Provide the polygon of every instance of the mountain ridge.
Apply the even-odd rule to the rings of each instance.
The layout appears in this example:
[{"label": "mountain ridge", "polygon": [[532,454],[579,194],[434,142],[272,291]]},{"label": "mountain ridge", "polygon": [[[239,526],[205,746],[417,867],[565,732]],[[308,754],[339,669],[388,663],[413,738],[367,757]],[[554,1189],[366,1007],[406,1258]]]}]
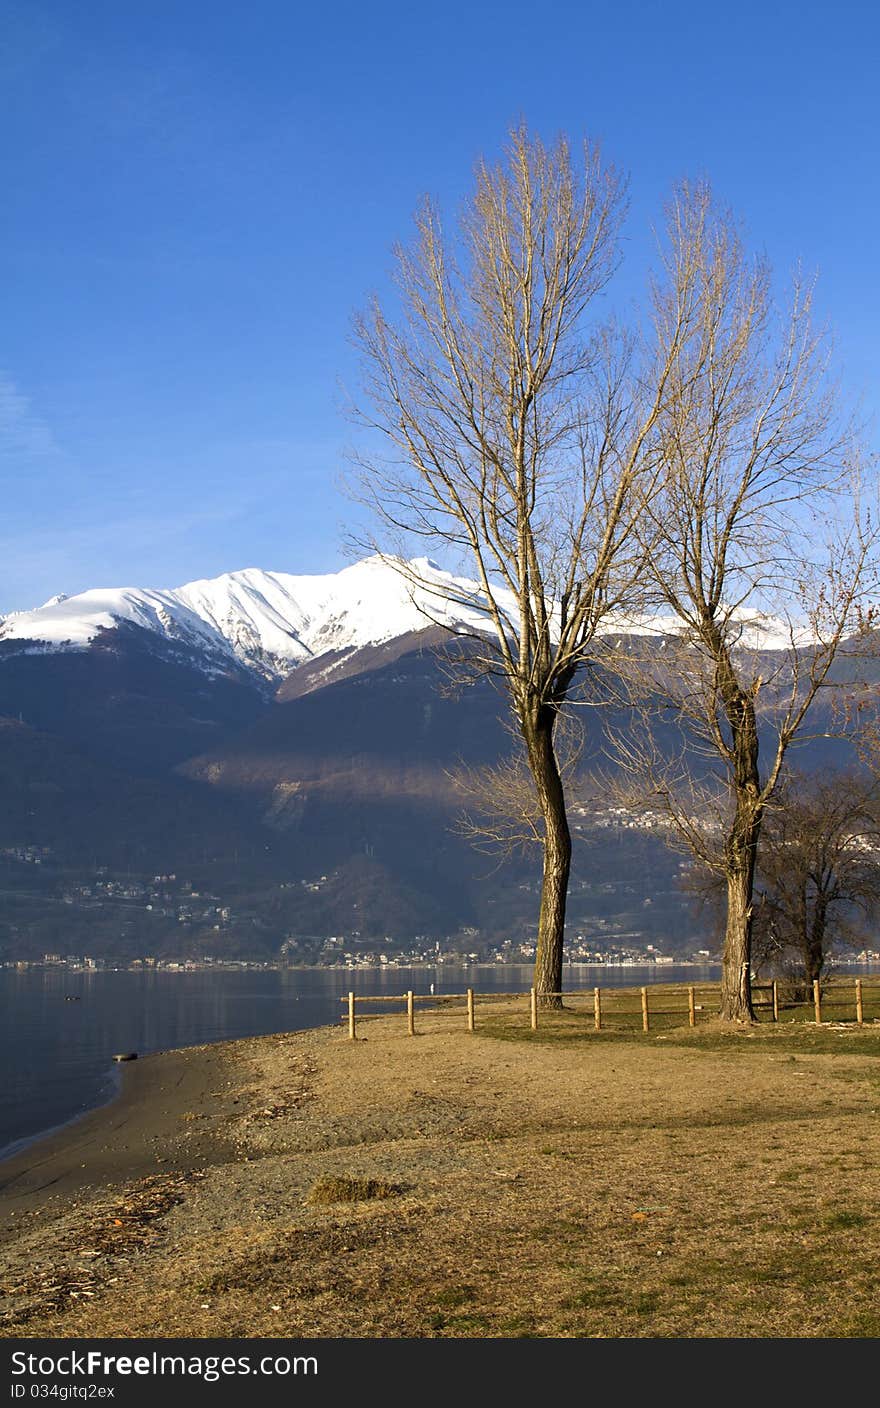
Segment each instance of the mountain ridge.
[{"label": "mountain ridge", "polygon": [[[416,586],[391,563],[375,555],[331,574],[300,576],[248,568],[171,589],[129,588],[92,589],[73,596],[58,595],[33,610],[11,613],[0,620],[0,643],[20,642],[20,650],[84,650],[102,633],[128,623],[203,653],[206,673],[222,672],[233,660],[273,683],[280,682],[299,666],[331,652],[336,654],[382,644],[399,636],[437,627],[468,631],[484,629],[486,620],[477,584],[454,576],[425,559],[413,560],[421,584]],[[448,601],[450,593],[460,600]]]},{"label": "mountain ridge", "polygon": [[[436,594],[413,600],[402,572],[377,558],[336,573],[306,578],[247,569],[165,592],[129,588],[54,597],[38,609],[5,617],[0,632],[0,731],[0,959],[61,951],[107,954],[292,954],[313,961],[328,943],[394,949],[417,935],[460,936],[467,951],[491,952],[494,941],[529,941],[536,912],[536,864],[517,858],[502,865],[473,850],[454,825],[461,804],[451,780],[458,769],[491,767],[509,754],[509,707],[498,679],[480,677],[452,697],[446,653],[452,643],[457,665],[486,621],[476,584],[425,561],[414,565],[453,598],[444,617]],[[569,929],[599,948],[646,940],[675,952],[695,940],[677,885],[679,861],[655,832],[630,829],[588,811],[571,818],[576,841]],[[611,657],[641,634],[635,623],[611,623],[602,647]],[[806,744],[812,767],[834,766],[836,743],[830,734]],[[583,765],[602,749],[598,718],[588,709]],[[643,625],[661,662],[666,644],[657,618]]]},{"label": "mountain ridge", "polygon": [[[248,568],[166,589],[132,587],[92,589],[69,597],[61,592],[39,607],[0,618],[0,641],[5,654],[87,650],[104,632],[135,626],[166,642],[195,651],[206,675],[221,675],[234,666],[242,667],[267,685],[279,686],[300,668],[332,655],[338,664],[346,655],[429,630],[468,634],[492,633],[493,626],[479,582],[453,574],[425,557],[404,561],[374,554],[335,573],[298,575]],[[784,624],[762,612],[739,612],[744,646],[765,651],[794,643]],[[600,635],[679,635],[681,624],[663,615],[609,619]],[[505,589],[492,588],[513,637],[520,614],[513,594]]]}]

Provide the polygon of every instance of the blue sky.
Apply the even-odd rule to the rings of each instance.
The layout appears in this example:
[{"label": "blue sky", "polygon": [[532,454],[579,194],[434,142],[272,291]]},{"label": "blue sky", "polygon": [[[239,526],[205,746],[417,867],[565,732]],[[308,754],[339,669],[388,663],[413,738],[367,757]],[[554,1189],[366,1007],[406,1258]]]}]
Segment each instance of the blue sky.
[{"label": "blue sky", "polygon": [[2,252],[6,308],[0,327],[0,613],[98,585],[169,586],[249,565],[299,573],[344,566],[343,536],[355,510],[336,488],[352,430],[341,412],[340,384],[357,385],[349,318],[373,290],[387,289],[393,241],[407,236],[417,199],[430,191],[452,212],[480,153],[496,154],[508,127],[520,117],[545,137],[589,134],[631,179],[622,296],[637,297],[650,249],[650,229],[674,180],[704,174],[743,219],[749,238],[785,275],[798,258],[820,274],[819,306],[837,330],[842,385],[872,413],[878,406],[880,147],[876,69],[880,8],[872,3],[754,3],[713,7],[684,0],[544,3],[334,4],[165,0],[0,2]]}]

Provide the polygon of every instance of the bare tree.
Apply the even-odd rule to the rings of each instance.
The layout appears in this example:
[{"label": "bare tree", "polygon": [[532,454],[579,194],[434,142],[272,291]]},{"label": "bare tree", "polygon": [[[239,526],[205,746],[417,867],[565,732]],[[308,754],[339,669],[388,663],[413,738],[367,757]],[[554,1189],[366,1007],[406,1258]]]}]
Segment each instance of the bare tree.
[{"label": "bare tree", "polygon": [[[498,858],[499,864],[517,854],[527,854],[543,847],[544,821],[529,764],[521,739],[513,736],[510,752],[496,763],[479,768],[460,766],[450,770],[449,777],[462,806],[455,829],[477,849]],[[579,770],[585,744],[581,719],[572,710],[558,714],[554,738],[554,753],[567,808],[584,803],[590,793],[589,779]]]},{"label": "bare tree", "polygon": [[[726,894],[721,1013],[727,1019],[753,1020],[750,980],[754,877],[762,824],[789,749],[800,735],[844,641],[872,621],[866,598],[875,587],[876,520],[866,511],[866,473],[858,480],[855,435],[839,413],[839,397],[828,375],[828,338],[811,323],[811,289],[798,279],[787,312],[776,308],[765,261],[748,258],[732,218],[715,207],[708,187],[684,185],[670,205],[661,274],[653,290],[654,358],[649,380],[662,368],[666,395],[645,447],[658,474],[653,495],[642,504],[647,570],[658,598],[673,617],[668,634],[640,656],[634,648],[626,664],[644,699],[640,731],[616,750],[626,769],[621,794],[665,807],[682,841],[723,879]],[[677,726],[684,742],[675,758],[659,743],[659,725]],[[675,346],[671,375],[666,369],[669,347]],[[687,331],[681,338],[683,306]]]},{"label": "bare tree", "polygon": [[857,926],[880,901],[880,787],[876,776],[835,770],[816,776],[788,776],[767,815],[759,851],[755,912],[755,941],[757,952],[780,964],[793,964],[805,996],[809,996],[814,981],[821,979],[833,943],[857,941],[864,931]]},{"label": "bare tree", "polygon": [[[796,1000],[811,1000],[813,981],[821,979],[833,950],[863,942],[880,899],[880,785],[876,776],[862,770],[833,768],[816,773],[786,772],[766,810],[758,851],[753,904],[752,967],[756,973],[768,969],[791,979]],[[682,884],[703,916],[723,938],[727,888],[718,869],[698,863],[689,867]]]},{"label": "bare tree", "polygon": [[[453,236],[447,236],[435,207],[426,200],[417,215],[414,244],[395,249],[398,318],[388,318],[376,299],[356,323],[367,406],[359,414],[383,453],[361,455],[358,486],[380,527],[370,546],[385,553],[423,595],[442,590],[408,558],[414,540],[456,552],[478,579],[485,622],[469,657],[475,669],[500,676],[521,738],[535,797],[544,860],[534,983],[547,1002],[560,991],[571,842],[555,738],[558,718],[590,663],[595,635],[610,613],[629,603],[644,552],[634,532],[637,509],[647,496],[640,482],[652,470],[644,449],[663,403],[665,378],[671,372],[684,329],[671,329],[665,369],[658,364],[648,389],[631,377],[632,346],[612,329],[596,325],[594,303],[616,269],[624,184],[588,142],[576,162],[564,138],[548,147],[519,127],[510,134],[502,163],[477,165],[474,186]],[[452,586],[441,595],[474,609],[473,593]]]}]

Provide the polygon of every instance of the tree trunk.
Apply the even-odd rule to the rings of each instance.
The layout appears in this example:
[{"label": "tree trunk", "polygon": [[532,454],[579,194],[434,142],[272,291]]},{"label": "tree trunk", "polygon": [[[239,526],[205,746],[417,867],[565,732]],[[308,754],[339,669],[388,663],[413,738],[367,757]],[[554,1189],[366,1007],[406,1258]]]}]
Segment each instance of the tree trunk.
[{"label": "tree trunk", "polygon": [[738,1021],[751,1021],[755,1020],[751,994],[751,944],[752,916],[751,907],[754,869],[754,859],[749,866],[748,858],[727,871],[727,914],[722,972],[720,1016],[724,1019]]},{"label": "tree trunk", "polygon": [[814,901],[812,921],[804,936],[804,960],[805,976],[809,991],[812,992],[813,982],[820,979],[824,965],[825,934],[827,909],[827,900],[820,890]]},{"label": "tree trunk", "polygon": [[797,976],[792,992],[793,1001],[797,1003],[812,1001],[812,979],[810,975],[809,950],[809,902],[808,898],[809,878],[805,874],[798,885],[797,908],[797,925],[795,931],[794,946],[800,955],[801,965],[801,975]]},{"label": "tree trunk", "polygon": [[542,884],[535,965],[534,984],[542,1006],[561,1007],[562,978],[565,918],[571,859],[571,838],[567,818],[564,791],[556,758],[553,737],[556,718],[555,711],[545,705],[521,725],[544,823]]},{"label": "tree trunk", "polygon": [[725,844],[725,862],[728,902],[722,973],[720,1016],[725,1020],[751,1022],[755,1019],[751,995],[752,902],[758,842],[763,812],[758,764],[759,744],[753,697],[739,686],[726,645],[716,631],[710,638],[714,643],[718,684],[731,735],[731,786],[735,809],[733,823]]}]

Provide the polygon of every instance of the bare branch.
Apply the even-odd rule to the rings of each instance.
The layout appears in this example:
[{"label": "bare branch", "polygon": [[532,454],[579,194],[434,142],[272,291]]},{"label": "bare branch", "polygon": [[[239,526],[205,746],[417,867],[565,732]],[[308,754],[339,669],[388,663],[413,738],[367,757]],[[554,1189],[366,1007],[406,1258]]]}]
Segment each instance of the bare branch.
[{"label": "bare branch", "polygon": [[[669,209],[661,274],[654,286],[652,368],[666,367],[672,338],[676,343],[662,405],[645,444],[658,474],[638,520],[648,576],[674,623],[662,641],[635,647],[621,657],[621,669],[639,706],[640,742],[616,750],[633,795],[661,794],[679,835],[702,862],[724,877],[728,897],[721,1013],[733,1019],[752,1018],[749,984],[753,884],[763,817],[779,786],[786,757],[829,680],[837,653],[872,619],[877,588],[878,515],[868,508],[874,469],[860,465],[855,428],[840,412],[840,398],[828,375],[828,338],[811,323],[812,288],[796,279],[787,313],[777,314],[767,264],[747,257],[731,215],[717,209],[707,186],[681,186]],[[674,764],[661,757],[658,729],[672,721],[684,743]],[[693,798],[711,760],[714,790],[695,807]]]}]

